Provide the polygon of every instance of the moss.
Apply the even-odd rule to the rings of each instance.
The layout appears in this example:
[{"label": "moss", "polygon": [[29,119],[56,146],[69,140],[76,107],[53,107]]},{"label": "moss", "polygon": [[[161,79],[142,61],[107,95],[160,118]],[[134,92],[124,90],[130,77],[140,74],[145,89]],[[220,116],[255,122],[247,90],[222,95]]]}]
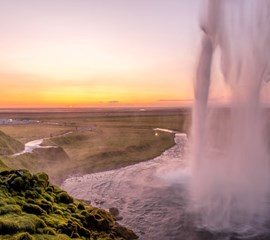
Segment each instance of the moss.
[{"label": "moss", "polygon": [[[120,231],[116,232],[117,226],[112,216],[107,212],[101,209],[94,208],[74,199],[65,192],[58,188],[49,184],[46,174],[40,174],[32,175],[23,170],[17,171],[13,170],[0,172],[0,177],[4,184],[0,188],[0,239],[35,239],[39,240],[61,239],[65,240],[70,239],[109,239],[121,240],[126,239],[120,236]],[[23,183],[24,190],[18,188]],[[48,187],[51,190],[47,191]]]},{"label": "moss", "polygon": [[25,232],[26,233],[21,233],[16,235],[15,238],[17,240],[34,240],[34,239],[29,233]]},{"label": "moss", "polygon": [[23,211],[27,212],[28,213],[37,215],[41,215],[46,213],[40,206],[33,204],[24,204],[23,207]]},{"label": "moss", "polygon": [[53,228],[49,227],[44,227],[46,228],[42,228],[41,231],[42,234],[46,234],[56,236],[57,234],[55,230]]},{"label": "moss", "polygon": [[60,210],[58,209],[54,211],[54,213],[59,215],[63,216],[63,212]]},{"label": "moss", "polygon": [[54,187],[51,185],[47,187],[46,190],[46,191],[51,193],[54,192]]},{"label": "moss", "polygon": [[61,191],[63,192],[60,192],[57,196],[57,201],[61,203],[70,204],[68,203],[73,203],[73,201],[74,201],[72,197],[67,194],[68,193]]},{"label": "moss", "polygon": [[25,186],[25,182],[22,177],[17,176],[19,177],[14,178],[13,183],[12,181],[11,185],[14,189],[19,191],[24,190],[26,190],[24,189],[28,186]]},{"label": "moss", "polygon": [[49,195],[46,191],[46,193],[43,193],[43,197],[48,201],[52,203],[54,202],[54,197],[51,192]]},{"label": "moss", "polygon": [[65,219],[62,215],[54,213],[51,213],[53,214],[47,215],[42,216],[42,218],[48,227],[51,227],[57,230],[58,232],[59,227],[66,223],[68,220],[69,219]]},{"label": "moss", "polygon": [[132,231],[120,225],[116,225],[115,229],[116,233],[125,239],[138,239],[138,236]]},{"label": "moss", "polygon": [[35,187],[35,191],[39,194],[43,194],[44,190],[42,187]]},{"label": "moss", "polygon": [[42,172],[43,173],[38,173],[34,175],[34,179],[36,180],[38,185],[44,188],[47,188],[49,184],[49,180],[48,182],[49,178],[48,175],[46,173]]},{"label": "moss", "polygon": [[80,202],[77,206],[78,209],[81,210],[85,210],[85,208],[83,204],[81,203]]},{"label": "moss", "polygon": [[0,207],[0,215],[8,214],[12,213],[16,213],[18,214],[22,212],[20,211],[22,211],[20,206],[16,205],[6,205],[8,206],[4,206]]},{"label": "moss", "polygon": [[70,213],[75,213],[77,209],[77,206],[75,204],[71,203],[69,204],[68,205],[68,209],[72,212]]},{"label": "moss", "polygon": [[39,193],[35,192],[36,191],[26,190],[25,193],[25,197],[31,199],[35,199],[39,197]]},{"label": "moss", "polygon": [[13,234],[19,231],[19,229],[18,225],[13,222],[9,220],[3,221],[4,220],[0,220],[0,230],[1,234]]},{"label": "moss", "polygon": [[105,211],[104,212],[100,209],[95,209],[90,213],[88,213],[85,217],[87,225],[86,226],[90,228],[93,228],[100,231],[108,231],[113,223],[113,219],[108,215],[107,215]]},{"label": "moss", "polygon": [[1,234],[12,234],[25,231],[26,232],[33,233],[35,232],[37,228],[46,226],[45,225],[45,223],[35,215],[17,215],[13,214],[9,216],[6,215],[0,219],[0,230]]},{"label": "moss", "polygon": [[49,214],[50,213],[53,211],[53,207],[52,203],[44,199],[43,199],[39,201],[37,201],[38,206],[39,206],[45,211]]}]

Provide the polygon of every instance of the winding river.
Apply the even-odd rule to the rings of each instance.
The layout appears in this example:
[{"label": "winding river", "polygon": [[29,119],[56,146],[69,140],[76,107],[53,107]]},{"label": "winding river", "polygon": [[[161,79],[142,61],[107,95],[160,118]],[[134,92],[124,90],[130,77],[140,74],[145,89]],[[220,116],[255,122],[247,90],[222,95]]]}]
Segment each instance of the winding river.
[{"label": "winding river", "polygon": [[176,144],[158,157],[152,160],[123,168],[115,170],[85,175],[81,177],[73,177],[66,180],[61,187],[76,198],[91,201],[93,205],[99,206],[108,209],[112,207],[118,208],[123,219],[120,223],[133,229],[143,240],[160,239],[164,239],[168,240],[175,239],[196,239],[192,237],[191,220],[185,212],[186,207],[186,186],[188,183],[190,173],[184,166],[184,155],[187,139],[186,134],[176,133],[175,138]]}]

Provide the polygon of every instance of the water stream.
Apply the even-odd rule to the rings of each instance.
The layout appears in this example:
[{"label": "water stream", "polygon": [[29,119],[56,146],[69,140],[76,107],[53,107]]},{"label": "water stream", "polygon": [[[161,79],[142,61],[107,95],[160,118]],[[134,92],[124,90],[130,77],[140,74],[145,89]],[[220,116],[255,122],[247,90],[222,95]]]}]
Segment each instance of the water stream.
[{"label": "water stream", "polygon": [[[54,148],[58,146],[54,146],[46,145],[47,146],[41,145],[45,139],[46,140],[52,138],[52,137],[48,137],[46,138],[38,139],[30,141],[26,143],[25,142],[24,150],[15,154],[12,155],[12,157],[18,156],[21,155],[25,153],[32,153],[34,149],[41,148]],[[72,131],[70,131],[63,134],[59,134],[59,135],[53,137],[58,137],[59,137],[67,135],[72,133]]]}]

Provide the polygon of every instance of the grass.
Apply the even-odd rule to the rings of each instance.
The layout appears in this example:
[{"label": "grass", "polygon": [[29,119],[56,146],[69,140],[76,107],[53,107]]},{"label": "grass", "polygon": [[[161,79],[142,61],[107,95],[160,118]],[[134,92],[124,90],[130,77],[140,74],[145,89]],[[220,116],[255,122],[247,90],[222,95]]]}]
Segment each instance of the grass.
[{"label": "grass", "polygon": [[21,143],[25,143],[34,140],[53,136],[63,134],[69,131],[73,130],[73,128],[66,126],[60,126],[54,125],[42,124],[32,123],[34,124],[20,125],[0,125],[0,130],[2,131],[13,138],[21,142]]},{"label": "grass", "polygon": [[0,131],[0,155],[8,155],[13,154],[24,149],[24,145],[22,143],[15,139],[11,137],[4,133],[5,132]]},{"label": "grass", "polygon": [[[189,112],[185,111],[165,111],[133,112],[115,112],[65,113],[43,113],[16,115],[8,115],[9,118],[19,117],[23,119],[30,119],[39,120],[41,123],[34,123],[26,125],[1,125],[0,129],[12,137],[17,139],[24,143],[36,139],[49,138],[42,144],[60,146],[56,149],[41,149],[35,150],[33,154],[24,154],[10,160],[9,158],[3,158],[4,163],[13,168],[27,168],[33,172],[44,171],[48,172],[53,182],[59,184],[68,176],[74,174],[82,174],[113,169],[133,164],[153,158],[159,155],[165,150],[174,145],[174,134],[165,132],[159,132],[155,134],[154,128],[165,128],[187,133],[189,118]],[[73,131],[72,133],[64,135],[62,134]],[[59,123],[53,125],[48,123]]]}]

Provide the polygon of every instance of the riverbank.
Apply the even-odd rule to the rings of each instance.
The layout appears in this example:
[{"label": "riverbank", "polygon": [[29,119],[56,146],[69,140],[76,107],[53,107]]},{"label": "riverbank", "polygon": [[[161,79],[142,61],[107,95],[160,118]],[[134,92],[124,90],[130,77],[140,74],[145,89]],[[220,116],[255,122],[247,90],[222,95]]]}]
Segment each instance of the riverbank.
[{"label": "riverbank", "polygon": [[[32,172],[46,171],[49,175],[54,183],[59,184],[70,175],[78,175],[116,169],[131,165],[157,157],[164,151],[174,145],[174,135],[176,131],[187,129],[185,124],[187,116],[185,111],[173,112],[165,111],[157,112],[130,112],[96,113],[92,115],[92,113],[43,113],[29,114],[29,117],[24,112],[22,120],[26,118],[33,120],[33,124],[22,125],[18,124],[12,125],[0,125],[0,129],[9,135],[25,144],[28,149],[22,154],[18,154],[13,157],[11,162],[5,155],[2,160],[13,168],[24,168],[28,169]],[[159,131],[163,129],[171,129],[174,131]],[[34,148],[38,145],[43,148]],[[47,146],[55,146],[53,149]],[[17,118],[22,115],[16,114]],[[43,139],[42,144],[40,139]]]}]

